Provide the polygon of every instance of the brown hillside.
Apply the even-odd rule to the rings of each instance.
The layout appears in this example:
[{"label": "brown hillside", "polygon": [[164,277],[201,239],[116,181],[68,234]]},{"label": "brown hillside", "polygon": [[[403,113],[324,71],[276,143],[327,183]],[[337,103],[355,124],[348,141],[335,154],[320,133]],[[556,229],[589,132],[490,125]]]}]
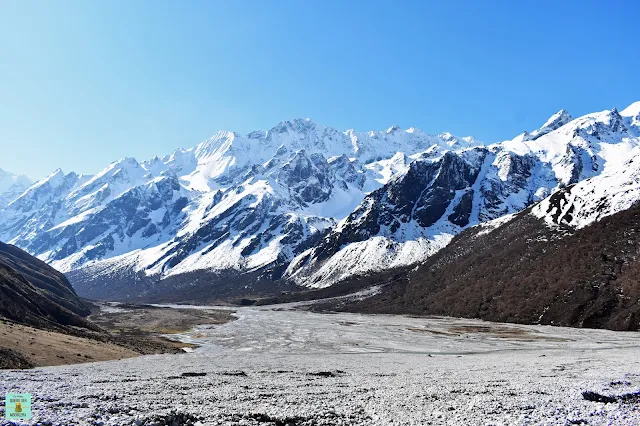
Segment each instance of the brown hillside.
[{"label": "brown hillside", "polygon": [[373,298],[347,306],[348,310],[367,312],[430,314],[477,318],[494,321],[551,324],[569,326],[623,330],[640,330],[640,207],[634,207],[580,230],[552,229],[526,211],[519,214],[509,222],[486,234],[481,234],[482,228],[473,228],[460,234],[446,247],[418,268],[404,274],[404,278],[387,285],[383,293]]}]

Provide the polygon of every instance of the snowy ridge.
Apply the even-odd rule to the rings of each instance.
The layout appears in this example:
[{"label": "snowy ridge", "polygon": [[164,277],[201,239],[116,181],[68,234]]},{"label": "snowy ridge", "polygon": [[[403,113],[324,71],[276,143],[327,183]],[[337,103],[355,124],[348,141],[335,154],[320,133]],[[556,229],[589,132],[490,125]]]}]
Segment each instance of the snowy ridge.
[{"label": "snowy ridge", "polygon": [[561,189],[594,177],[614,175],[640,146],[640,102],[619,112],[615,109],[573,118],[564,110],[553,115],[540,128],[505,142],[485,145],[471,137],[459,138],[447,133],[429,135],[416,128],[404,130],[395,125],[385,131],[343,132],[303,119],[282,122],[268,130],[242,135],[224,130],[196,146],[142,162],[128,157],[115,162],[93,177],[58,171],[34,184],[0,210],[0,239],[18,245],[65,272],[76,271],[105,278],[129,274],[156,282],[168,277],[203,271],[240,274],[264,270],[270,279],[288,278],[303,286],[325,287],[350,276],[420,262],[444,246],[463,229],[522,210]]},{"label": "snowy ridge", "polygon": [[[583,226],[600,217],[629,207],[640,198],[637,174],[627,160],[640,150],[640,130],[637,119],[640,109],[638,102],[620,113],[615,109],[573,119],[564,109],[555,114],[538,130],[520,135],[512,140],[486,147],[447,151],[442,157],[418,159],[411,166],[405,175],[391,181],[380,190],[372,192],[355,211],[318,244],[296,257],[288,266],[285,275],[300,284],[313,287],[326,287],[353,275],[359,275],[422,261],[441,248],[465,228],[493,220],[483,232],[488,232],[511,218],[512,214],[542,200],[559,189],[582,182],[574,187],[576,191],[589,192],[563,202],[564,213],[546,214],[550,218],[577,222],[575,226]],[[535,211],[547,211],[548,198]],[[574,189],[563,193],[572,194]]]},{"label": "snowy ridge", "polygon": [[632,207],[640,202],[640,149],[636,149],[632,158],[624,163],[618,168],[609,170],[598,176],[578,183],[560,191],[536,205],[532,210],[532,214],[543,219],[550,225],[563,225],[578,229],[585,227],[601,219]]},{"label": "snowy ridge", "polygon": [[480,144],[472,138],[457,138],[449,134],[429,135],[417,129],[402,130],[395,126],[385,131],[360,133],[350,130],[343,132],[316,124],[307,118],[280,123],[268,131],[256,131],[243,136],[233,132],[220,132],[193,148],[177,150],[170,155],[140,162],[132,158],[124,158],[111,164],[94,176],[83,176],[58,170],[29,188],[9,205],[0,210],[0,238],[22,247],[65,272],[83,270],[95,275],[111,275],[126,271],[157,279],[199,270],[244,272],[286,264],[328,229],[352,212],[365,196],[408,170],[410,163],[420,156],[437,157],[453,147],[466,147]]},{"label": "snowy ridge", "polygon": [[543,219],[551,226],[563,225],[579,229],[587,226],[605,217],[630,208],[640,202],[640,146],[638,142],[640,118],[640,102],[636,102],[620,113],[615,110],[595,115],[586,116],[590,127],[595,132],[605,123],[619,131],[620,140],[616,143],[614,138],[605,138],[605,143],[601,145],[601,155],[607,159],[607,167],[600,175],[579,182],[556,193],[541,202],[532,209],[532,214]]}]

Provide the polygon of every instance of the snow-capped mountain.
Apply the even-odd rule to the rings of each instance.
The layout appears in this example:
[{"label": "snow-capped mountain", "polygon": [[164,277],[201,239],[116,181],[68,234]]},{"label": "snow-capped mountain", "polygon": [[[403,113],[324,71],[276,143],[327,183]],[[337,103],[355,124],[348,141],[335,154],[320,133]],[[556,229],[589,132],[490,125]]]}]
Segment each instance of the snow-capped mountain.
[{"label": "snow-capped mountain", "polygon": [[[452,237],[465,228],[519,211],[558,190],[602,173],[614,173],[627,166],[625,162],[640,147],[640,128],[638,122],[640,103],[635,103],[620,114],[616,109],[587,115],[574,120],[563,110],[552,116],[541,128],[530,133],[525,132],[512,140],[487,146],[448,151],[443,155],[416,159],[405,174],[397,177],[380,189],[370,193],[356,209],[318,244],[296,257],[290,264],[285,274],[302,285],[324,287],[351,276],[419,262],[448,244]],[[635,184],[631,176],[626,182],[610,182],[625,191]],[[595,196],[587,181],[585,189],[591,192],[587,198]],[[587,200],[579,199],[575,204],[586,205]],[[612,191],[611,187],[603,186],[599,191]]]},{"label": "snow-capped mountain", "polygon": [[107,276],[114,280],[119,276],[135,276],[146,282],[195,271],[231,272],[236,273],[267,269],[277,278],[292,258],[313,244],[328,229],[347,216],[368,193],[379,188],[395,176],[405,173],[414,159],[422,155],[438,156],[449,150],[479,145],[473,138],[457,138],[449,134],[429,135],[415,128],[404,130],[394,126],[385,131],[361,133],[351,130],[344,132],[317,125],[307,118],[281,123],[269,131],[252,132],[245,136],[230,132],[220,132],[194,148],[178,150],[171,155],[142,162],[127,158],[114,162],[95,176],[83,176],[58,170],[35,184],[0,212],[0,239],[17,244],[75,278],[79,272],[84,278],[75,283],[81,293],[83,284]]},{"label": "snow-capped mountain", "polygon": [[[373,313],[395,313],[479,318],[490,321],[552,324],[566,326],[628,330],[640,330],[640,293],[638,289],[638,271],[640,267],[640,147],[629,151],[629,158],[622,163],[605,169],[601,174],[563,188],[527,209],[486,222],[461,232],[445,247],[422,263],[367,277],[367,285],[379,285],[382,290],[378,295],[354,304],[349,310]],[[394,277],[393,284],[387,284],[392,273]]]},{"label": "snow-capped mountain", "polygon": [[622,111],[610,110],[573,119],[566,111],[557,112],[541,128],[504,142],[485,145],[470,137],[459,138],[446,133],[431,136],[413,127],[405,131],[394,125],[385,131],[370,132],[340,131],[303,119],[283,122],[271,129],[242,135],[222,131],[195,147],[142,162],[127,158],[115,162],[93,177],[57,171],[29,188],[0,211],[0,240],[12,242],[69,274],[80,295],[95,297],[131,297],[157,290],[165,282],[206,282],[209,287],[229,284],[236,277],[250,274],[253,280],[285,280],[306,286],[325,287],[349,276],[422,261],[445,245],[462,229],[524,209],[559,189],[621,166],[640,143],[640,102]]},{"label": "snow-capped mountain", "polygon": [[27,176],[10,173],[0,169],[0,209],[4,208],[12,201],[20,196],[32,183],[30,179]]}]

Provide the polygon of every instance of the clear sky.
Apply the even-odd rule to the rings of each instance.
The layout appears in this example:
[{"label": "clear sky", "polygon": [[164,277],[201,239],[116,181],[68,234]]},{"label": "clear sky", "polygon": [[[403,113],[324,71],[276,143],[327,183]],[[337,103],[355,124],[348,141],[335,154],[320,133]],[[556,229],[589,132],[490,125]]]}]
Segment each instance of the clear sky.
[{"label": "clear sky", "polygon": [[447,131],[460,136],[472,135],[486,142],[510,139],[522,131],[536,128],[561,107],[576,115],[617,107],[621,109],[640,98],[638,79],[640,67],[640,1],[502,1],[494,0],[452,1],[263,0],[253,1],[72,0],[54,1],[0,0],[0,168],[39,179],[59,167],[66,171],[96,173],[113,160],[130,155],[142,160],[192,146],[223,128],[244,133],[256,129],[267,129],[284,120],[308,116],[318,123],[342,129],[366,130],[416,126],[432,134]]}]

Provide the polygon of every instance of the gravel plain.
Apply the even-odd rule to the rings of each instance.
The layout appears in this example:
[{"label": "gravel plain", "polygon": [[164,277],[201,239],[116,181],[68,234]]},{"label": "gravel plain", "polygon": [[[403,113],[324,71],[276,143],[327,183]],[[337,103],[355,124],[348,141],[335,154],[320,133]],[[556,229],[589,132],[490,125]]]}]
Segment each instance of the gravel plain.
[{"label": "gravel plain", "polygon": [[291,305],[235,308],[238,319],[223,325],[203,326],[171,337],[200,346],[194,352],[175,355],[151,355],[123,360],[0,372],[0,388],[5,392],[29,392],[33,394],[33,424],[68,425],[334,425],[582,425],[640,425],[640,333],[504,324],[449,318],[417,318],[387,315],[323,314],[291,309]]}]

